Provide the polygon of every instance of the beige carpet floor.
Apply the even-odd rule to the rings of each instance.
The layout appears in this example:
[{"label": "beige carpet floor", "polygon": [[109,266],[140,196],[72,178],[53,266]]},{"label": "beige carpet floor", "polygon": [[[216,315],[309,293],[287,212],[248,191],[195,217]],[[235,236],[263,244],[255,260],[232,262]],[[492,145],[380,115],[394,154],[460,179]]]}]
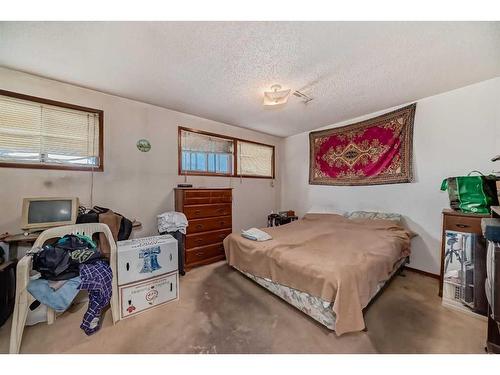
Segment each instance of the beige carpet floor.
[{"label": "beige carpet floor", "polygon": [[[180,300],[112,325],[109,310],[106,314],[102,329],[93,336],[87,337],[79,328],[80,321],[86,308],[85,304],[75,305],[67,312],[58,317],[54,325],[39,324],[25,329],[21,349],[21,353],[483,353],[486,336],[486,322],[442,307],[437,293],[438,281],[409,271],[404,272],[405,277],[397,276],[369,308],[366,313],[367,332],[351,333],[339,337],[310,318],[227,266],[223,261],[211,265],[192,270],[180,282]],[[10,321],[0,328],[0,352],[7,353],[10,330]]]}]

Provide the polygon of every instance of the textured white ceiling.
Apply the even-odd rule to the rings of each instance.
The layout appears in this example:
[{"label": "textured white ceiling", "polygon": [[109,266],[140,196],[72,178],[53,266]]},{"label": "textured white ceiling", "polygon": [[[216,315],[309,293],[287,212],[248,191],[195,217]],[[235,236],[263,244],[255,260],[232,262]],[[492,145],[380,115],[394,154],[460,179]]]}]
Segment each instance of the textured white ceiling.
[{"label": "textured white ceiling", "polygon": [[[223,122],[280,136],[287,136],[443,92],[500,75],[500,22],[193,22],[1,22],[0,27],[0,65]],[[287,88],[302,90],[315,99],[307,106],[291,95],[288,105],[281,108],[266,108],[261,105],[263,92],[276,82]]]}]

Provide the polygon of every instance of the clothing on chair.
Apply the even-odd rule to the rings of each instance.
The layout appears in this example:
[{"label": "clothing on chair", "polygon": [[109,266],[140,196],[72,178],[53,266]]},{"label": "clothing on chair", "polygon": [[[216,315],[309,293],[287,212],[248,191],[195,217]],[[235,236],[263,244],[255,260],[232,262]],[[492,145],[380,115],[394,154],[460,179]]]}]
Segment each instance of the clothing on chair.
[{"label": "clothing on chair", "polygon": [[56,289],[51,288],[50,284],[51,282],[45,279],[40,278],[35,280],[30,281],[27,287],[28,292],[37,300],[41,303],[53,309],[58,312],[63,312],[69,307],[79,291],[81,280],[78,276],[65,281],[63,285]]},{"label": "clothing on chair", "polygon": [[33,254],[33,268],[41,273],[41,278],[49,280],[67,280],[79,276],[79,264],[93,261],[102,257],[100,252],[92,248],[95,244],[87,238],[80,237],[76,235],[66,235],[58,240],[54,245],[46,245],[38,252]]},{"label": "clothing on chair", "polygon": [[104,260],[99,260],[92,263],[85,263],[80,266],[80,273],[81,281],[80,289],[88,290],[89,296],[89,301],[87,310],[84,315],[82,323],[80,327],[87,335],[91,335],[100,329],[100,320],[102,311],[110,302],[112,294],[112,272],[110,267]]},{"label": "clothing on chair", "polygon": [[56,246],[64,249],[69,250],[83,249],[92,248],[92,249],[96,248],[96,244],[92,240],[91,238],[85,235],[77,234],[70,234],[62,237],[56,242]]}]

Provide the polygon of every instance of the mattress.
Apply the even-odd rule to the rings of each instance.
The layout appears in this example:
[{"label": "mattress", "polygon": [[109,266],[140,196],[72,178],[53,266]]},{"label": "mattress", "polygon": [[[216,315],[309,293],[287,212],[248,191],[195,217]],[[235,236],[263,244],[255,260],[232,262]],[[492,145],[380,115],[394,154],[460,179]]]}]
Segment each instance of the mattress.
[{"label": "mattress", "polygon": [[[276,283],[269,279],[256,276],[233,267],[240,272],[259,285],[263,287],[301,311],[329,329],[335,332],[335,314],[333,310],[333,302],[326,301],[318,297],[313,296],[308,293]],[[403,265],[409,261],[405,258],[399,261],[395,266],[393,270],[387,279],[379,283],[376,290],[371,297],[369,304],[379,293],[383,288],[392,278]]]},{"label": "mattress", "polygon": [[[272,240],[259,242],[246,239],[236,233],[227,236],[223,242],[227,261],[230,266],[250,274],[308,294],[330,303],[329,309],[335,314],[335,331],[336,335],[363,330],[365,326],[363,310],[377,291],[380,282],[387,279],[397,263],[409,256],[410,250],[410,237],[408,232],[398,223],[389,220],[349,219],[339,215],[329,214],[307,214],[304,218],[286,225],[262,230],[272,236]],[[315,306],[325,306],[322,302]]]}]

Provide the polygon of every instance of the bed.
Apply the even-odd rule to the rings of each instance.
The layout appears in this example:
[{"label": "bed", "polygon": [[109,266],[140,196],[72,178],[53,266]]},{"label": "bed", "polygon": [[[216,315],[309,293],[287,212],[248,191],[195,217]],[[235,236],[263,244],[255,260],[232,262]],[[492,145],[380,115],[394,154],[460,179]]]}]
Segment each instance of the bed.
[{"label": "bed", "polygon": [[341,215],[329,214],[308,214],[302,219],[283,226],[261,229],[273,237],[272,240],[259,242],[249,240],[234,232],[223,241],[228,264],[249,278],[313,318],[339,335],[348,332],[362,331],[365,327],[362,311],[406,261],[410,253],[410,233],[398,223],[392,220],[377,220],[362,218],[347,218]]}]

